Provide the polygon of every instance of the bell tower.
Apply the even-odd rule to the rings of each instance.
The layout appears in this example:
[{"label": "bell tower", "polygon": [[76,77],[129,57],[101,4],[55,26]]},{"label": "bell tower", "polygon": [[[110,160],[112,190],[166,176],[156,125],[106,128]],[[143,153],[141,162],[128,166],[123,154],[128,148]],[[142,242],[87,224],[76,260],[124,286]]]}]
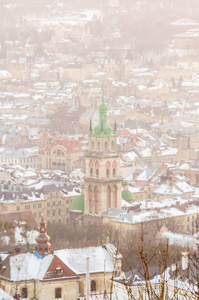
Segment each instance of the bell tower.
[{"label": "bell tower", "polygon": [[40,232],[39,236],[35,239],[37,243],[35,247],[35,251],[39,254],[39,257],[43,257],[49,253],[50,253],[51,245],[49,242],[50,241],[50,237],[47,235],[46,228],[46,223],[43,219],[43,215],[40,223],[39,232]]},{"label": "bell tower", "polygon": [[120,169],[120,156],[117,150],[117,137],[116,122],[113,131],[107,123],[107,106],[104,102],[104,95],[102,95],[102,101],[98,108],[99,112],[99,124],[93,129],[90,121],[89,142],[88,151],[85,152],[86,166],[86,174],[84,178],[84,214],[98,215],[100,216],[103,212],[112,207],[121,208],[121,195],[122,179]]}]

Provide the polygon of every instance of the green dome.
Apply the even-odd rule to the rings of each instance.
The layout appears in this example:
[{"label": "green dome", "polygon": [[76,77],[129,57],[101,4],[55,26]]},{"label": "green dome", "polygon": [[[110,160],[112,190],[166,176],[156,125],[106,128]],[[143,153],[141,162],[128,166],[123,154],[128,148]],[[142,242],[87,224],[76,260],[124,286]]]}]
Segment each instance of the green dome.
[{"label": "green dome", "polygon": [[70,205],[70,211],[80,211],[84,212],[84,195],[80,195],[76,197],[72,200],[72,201]]},{"label": "green dome", "polygon": [[127,201],[132,200],[134,199],[133,195],[130,191],[126,190],[123,190],[122,193],[122,198]]},{"label": "green dome", "polygon": [[110,126],[108,126],[107,121],[107,110],[108,110],[107,106],[104,102],[104,95],[102,95],[102,102],[99,106],[98,108],[99,112],[99,123],[94,129],[94,134],[97,136],[110,136],[112,131]]}]

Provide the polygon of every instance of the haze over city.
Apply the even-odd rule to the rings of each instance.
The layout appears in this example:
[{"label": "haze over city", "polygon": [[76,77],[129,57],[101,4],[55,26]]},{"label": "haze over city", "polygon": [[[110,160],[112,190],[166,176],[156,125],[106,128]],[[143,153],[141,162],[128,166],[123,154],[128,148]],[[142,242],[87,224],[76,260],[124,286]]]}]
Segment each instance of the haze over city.
[{"label": "haze over city", "polygon": [[197,0],[83,0],[51,0],[29,1],[0,0],[0,300],[56,300],[155,300],[198,299],[199,275],[199,232],[199,78],[199,8]]}]

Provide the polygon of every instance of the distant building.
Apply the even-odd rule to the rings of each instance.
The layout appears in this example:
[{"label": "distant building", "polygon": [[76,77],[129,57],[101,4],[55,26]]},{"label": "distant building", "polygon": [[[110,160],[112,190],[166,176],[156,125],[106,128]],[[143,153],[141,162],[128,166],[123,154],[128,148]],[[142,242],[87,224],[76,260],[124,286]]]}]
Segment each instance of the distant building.
[{"label": "distant building", "polygon": [[39,159],[39,167],[45,169],[50,169],[55,170],[57,169],[70,172],[74,170],[75,168],[79,167],[79,162],[82,155],[82,148],[81,141],[77,139],[72,138],[58,137],[52,137],[45,131],[41,136],[40,140]]}]

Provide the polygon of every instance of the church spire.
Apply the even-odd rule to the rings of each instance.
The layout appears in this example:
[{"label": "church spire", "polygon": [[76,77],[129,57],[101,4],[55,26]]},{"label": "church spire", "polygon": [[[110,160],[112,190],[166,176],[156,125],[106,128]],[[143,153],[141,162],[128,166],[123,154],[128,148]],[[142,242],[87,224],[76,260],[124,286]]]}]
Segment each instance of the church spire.
[{"label": "church spire", "polygon": [[40,223],[39,232],[40,232],[39,236],[35,239],[37,243],[35,247],[35,250],[39,257],[42,258],[49,253],[50,253],[51,248],[51,244],[49,243],[50,239],[51,238],[47,235],[46,228],[46,223],[43,218],[43,214],[42,216],[42,219]]},{"label": "church spire", "polygon": [[108,109],[106,103],[105,105],[104,96],[104,92],[102,92],[101,104],[98,106],[99,116],[99,121],[98,125],[94,128],[94,132],[93,134],[90,130],[90,135],[103,137],[112,136],[116,134],[112,132],[111,128],[107,123],[107,111]]}]

